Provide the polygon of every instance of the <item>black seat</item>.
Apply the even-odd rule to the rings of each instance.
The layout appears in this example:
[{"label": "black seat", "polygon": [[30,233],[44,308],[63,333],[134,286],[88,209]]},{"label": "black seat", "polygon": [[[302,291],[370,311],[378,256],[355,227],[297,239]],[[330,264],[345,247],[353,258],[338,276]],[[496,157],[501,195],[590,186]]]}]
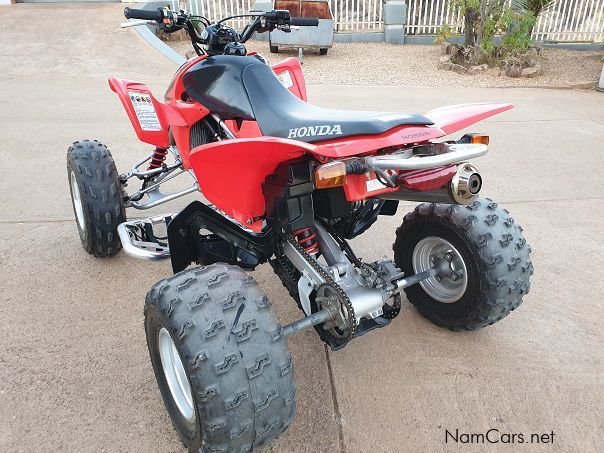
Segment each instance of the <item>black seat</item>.
[{"label": "black seat", "polygon": [[354,111],[335,110],[318,107],[301,100],[283,86],[270,67],[263,64],[250,64],[243,69],[242,80],[248,95],[253,114],[262,133],[269,136],[289,138],[306,142],[313,142],[359,135],[376,135],[402,125],[430,125],[434,124],[430,119],[421,115],[386,112]]}]

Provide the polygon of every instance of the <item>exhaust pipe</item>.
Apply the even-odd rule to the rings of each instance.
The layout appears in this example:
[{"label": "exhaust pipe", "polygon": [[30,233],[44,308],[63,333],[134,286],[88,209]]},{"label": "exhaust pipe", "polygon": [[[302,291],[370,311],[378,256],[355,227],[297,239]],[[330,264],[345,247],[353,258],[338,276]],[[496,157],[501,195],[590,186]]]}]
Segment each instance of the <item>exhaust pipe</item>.
[{"label": "exhaust pipe", "polygon": [[451,195],[457,204],[468,204],[475,199],[482,186],[482,178],[479,173],[477,168],[473,165],[469,163],[464,163],[458,167],[458,170],[451,180],[450,187]]},{"label": "exhaust pipe", "polygon": [[482,179],[476,167],[469,163],[461,163],[449,183],[437,189],[426,191],[422,191],[410,190],[402,187],[395,192],[379,194],[374,198],[406,201],[429,202],[466,205],[471,203],[477,196],[482,186]]}]

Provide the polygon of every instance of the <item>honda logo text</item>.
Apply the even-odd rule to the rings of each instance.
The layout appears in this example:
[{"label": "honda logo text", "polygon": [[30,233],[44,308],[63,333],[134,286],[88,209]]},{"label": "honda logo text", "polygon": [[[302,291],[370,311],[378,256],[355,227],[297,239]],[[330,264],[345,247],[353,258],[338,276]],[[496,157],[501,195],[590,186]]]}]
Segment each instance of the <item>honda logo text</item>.
[{"label": "honda logo text", "polygon": [[341,125],[338,124],[334,125],[329,125],[313,126],[294,128],[289,130],[288,138],[298,138],[314,136],[342,135]]}]

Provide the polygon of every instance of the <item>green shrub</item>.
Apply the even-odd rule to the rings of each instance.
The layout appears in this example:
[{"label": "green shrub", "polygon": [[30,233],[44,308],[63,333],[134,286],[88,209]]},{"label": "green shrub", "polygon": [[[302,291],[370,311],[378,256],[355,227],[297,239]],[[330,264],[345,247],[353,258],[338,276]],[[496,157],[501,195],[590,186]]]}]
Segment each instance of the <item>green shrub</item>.
[{"label": "green shrub", "polygon": [[436,35],[435,44],[440,44],[448,40],[453,37],[459,36],[459,33],[455,29],[455,28],[448,25],[445,25],[437,30]]},{"label": "green shrub", "polygon": [[530,36],[532,30],[536,22],[536,18],[531,11],[525,11],[521,13],[508,9],[504,14],[501,19],[502,42],[501,47],[503,52],[520,52],[529,50],[532,44]]},{"label": "green shrub", "polygon": [[[519,0],[513,4],[512,8],[508,7],[505,0],[453,0],[453,5],[459,8],[460,13],[464,15],[466,30],[465,48],[461,52],[461,62],[471,66],[486,63],[490,66],[505,66],[510,65],[531,66],[536,55],[532,48],[531,37],[532,30],[536,22],[536,15],[532,10],[541,5],[540,11],[550,6],[548,1],[528,0]],[[444,26],[439,31],[436,42],[442,42],[454,35],[454,29],[449,26]],[[496,36],[501,36],[501,44],[496,44]],[[472,29],[468,30],[469,25]]]}]

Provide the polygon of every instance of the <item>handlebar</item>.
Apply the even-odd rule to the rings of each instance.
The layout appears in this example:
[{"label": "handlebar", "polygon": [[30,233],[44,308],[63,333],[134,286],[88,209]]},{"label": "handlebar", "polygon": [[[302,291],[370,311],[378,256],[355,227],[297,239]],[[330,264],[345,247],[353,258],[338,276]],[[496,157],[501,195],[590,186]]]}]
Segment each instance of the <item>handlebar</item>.
[{"label": "handlebar", "polygon": [[318,26],[319,24],[319,20],[315,18],[309,18],[293,17],[291,18],[290,19],[290,25],[295,26]]},{"label": "handlebar", "polygon": [[198,44],[208,45],[208,37],[207,32],[201,37],[191,19],[193,18],[200,19],[206,28],[214,27],[220,29],[223,23],[231,19],[249,17],[254,19],[248,24],[241,33],[233,31],[237,36],[237,42],[243,44],[255,33],[263,33],[279,29],[289,33],[292,26],[319,26],[319,20],[315,18],[290,17],[290,12],[286,10],[274,10],[258,14],[253,12],[249,14],[245,14],[226,17],[213,24],[203,16],[192,16],[186,11],[171,11],[167,6],[153,10],[135,9],[127,7],[123,10],[126,19],[141,19],[140,23],[129,22],[121,25],[124,27],[141,25],[154,22],[164,25],[164,31],[170,33],[185,28],[190,36],[195,51],[200,55],[204,52]]},{"label": "handlebar", "polygon": [[124,15],[126,19],[133,19],[152,20],[157,22],[161,22],[164,18],[163,10],[160,8],[153,10],[135,9],[127,7],[124,10]]}]

